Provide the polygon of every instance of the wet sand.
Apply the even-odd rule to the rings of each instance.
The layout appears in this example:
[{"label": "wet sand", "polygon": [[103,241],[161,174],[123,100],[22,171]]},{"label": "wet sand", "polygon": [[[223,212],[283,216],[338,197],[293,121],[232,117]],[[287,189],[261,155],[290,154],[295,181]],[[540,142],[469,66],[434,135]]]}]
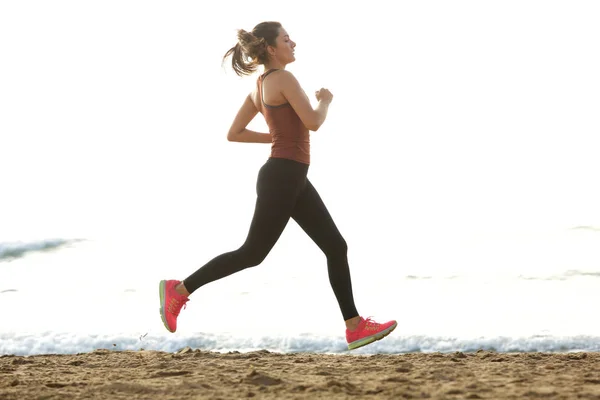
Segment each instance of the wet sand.
[{"label": "wet sand", "polygon": [[247,398],[270,399],[495,399],[600,399],[600,353],[499,353],[484,351],[473,353],[416,353],[396,355],[359,355],[345,354],[329,355],[309,353],[282,354],[265,351],[223,354],[187,349],[176,353],[145,351],[116,351],[102,350],[76,355],[0,356],[0,399],[243,399]]}]

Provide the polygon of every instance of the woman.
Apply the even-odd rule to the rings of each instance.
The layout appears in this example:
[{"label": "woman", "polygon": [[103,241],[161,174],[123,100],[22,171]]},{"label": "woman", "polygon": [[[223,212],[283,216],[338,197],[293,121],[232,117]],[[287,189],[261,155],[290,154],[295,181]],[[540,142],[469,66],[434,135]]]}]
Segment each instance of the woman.
[{"label": "woman", "polygon": [[[224,55],[224,60],[231,56],[233,69],[239,76],[252,74],[262,64],[265,72],[258,77],[256,89],[246,97],[229,130],[228,140],[238,142],[271,143],[271,155],[259,172],[257,182],[257,199],[254,214],[246,241],[239,249],[217,256],[184,280],[164,280],[160,282],[161,317],[167,329],[175,333],[178,314],[189,298],[190,294],[202,286],[249,267],[260,265],[280,236],[290,218],[294,219],[327,256],[329,278],[346,324],[346,337],[349,349],[355,349],[382,338],[396,328],[396,320],[381,324],[359,316],[354,303],[347,257],[347,246],[319,195],[307,177],[310,161],[309,130],[316,132],[325,120],[333,96],[328,89],[316,90],[317,107],[313,109],[308,98],[293,75],[284,68],[295,60],[294,53],[295,44],[279,22],[264,22],[257,25],[251,33],[238,30],[238,43]],[[259,112],[263,113],[270,133],[260,133],[249,130],[247,126]]]}]

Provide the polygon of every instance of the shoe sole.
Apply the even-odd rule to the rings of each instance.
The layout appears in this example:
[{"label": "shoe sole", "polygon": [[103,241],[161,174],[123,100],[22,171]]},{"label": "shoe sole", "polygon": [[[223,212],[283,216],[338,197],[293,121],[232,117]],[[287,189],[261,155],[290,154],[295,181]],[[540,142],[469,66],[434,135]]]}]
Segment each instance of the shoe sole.
[{"label": "shoe sole", "polygon": [[166,320],[165,313],[166,281],[162,279],[159,284],[160,307],[159,311],[160,311],[161,318],[164,325],[167,330],[172,333],[174,332],[169,327]]},{"label": "shoe sole", "polygon": [[385,330],[378,333],[353,342],[348,345],[348,350],[354,350],[367,345],[374,342],[382,339],[387,336],[397,327],[397,323],[393,323],[395,324]]}]

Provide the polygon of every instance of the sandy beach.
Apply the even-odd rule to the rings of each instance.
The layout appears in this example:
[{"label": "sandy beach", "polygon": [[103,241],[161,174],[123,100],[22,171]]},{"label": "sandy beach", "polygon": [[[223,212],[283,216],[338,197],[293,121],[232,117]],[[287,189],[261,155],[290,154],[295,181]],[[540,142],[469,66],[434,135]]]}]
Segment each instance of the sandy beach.
[{"label": "sandy beach", "polygon": [[76,355],[0,356],[0,399],[67,399],[71,398],[110,399],[234,399],[250,398],[271,399],[344,399],[353,398],[398,399],[426,398],[433,399],[600,399],[600,353],[501,353],[482,351],[471,353],[419,353],[396,355],[331,355],[308,353],[282,354],[265,351],[246,353],[214,353],[186,348],[176,353],[149,351],[123,351],[101,350]]}]

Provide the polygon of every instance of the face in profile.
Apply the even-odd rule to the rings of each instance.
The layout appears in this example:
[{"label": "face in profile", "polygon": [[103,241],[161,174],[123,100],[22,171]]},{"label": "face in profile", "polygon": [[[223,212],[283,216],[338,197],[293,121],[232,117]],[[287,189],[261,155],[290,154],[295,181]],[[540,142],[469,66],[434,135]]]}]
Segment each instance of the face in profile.
[{"label": "face in profile", "polygon": [[276,60],[284,64],[288,64],[295,61],[294,48],[296,47],[296,43],[290,39],[289,35],[285,29],[282,26],[279,30],[279,34],[276,39],[276,46],[271,48],[271,56]]}]

